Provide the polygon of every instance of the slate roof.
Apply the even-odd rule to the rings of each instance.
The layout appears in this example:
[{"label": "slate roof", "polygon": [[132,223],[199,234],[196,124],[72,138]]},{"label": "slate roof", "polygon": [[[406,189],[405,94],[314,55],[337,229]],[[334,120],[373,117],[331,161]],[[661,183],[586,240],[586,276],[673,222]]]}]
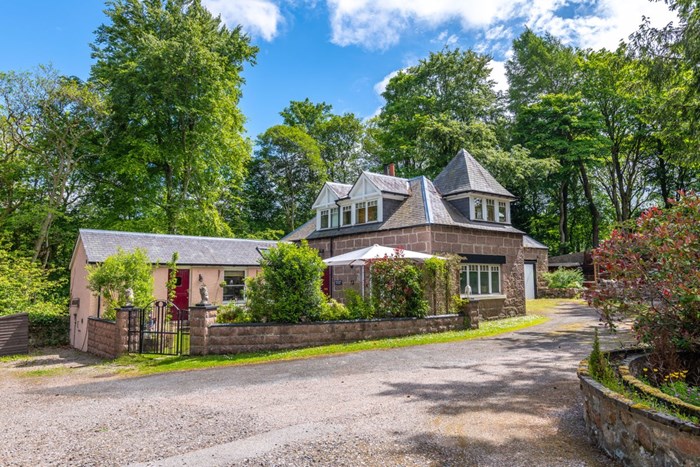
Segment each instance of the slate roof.
[{"label": "slate roof", "polygon": [[353,185],[349,184],[338,183],[332,182],[326,182],[330,189],[340,198],[346,197],[352,188]]},{"label": "slate roof", "polygon": [[477,192],[487,194],[491,194],[514,199],[516,197],[507,190],[485,169],[466,150],[462,149],[441,172],[436,178],[434,182],[435,186],[443,196],[469,192]]},{"label": "slate roof", "polygon": [[178,264],[186,265],[239,266],[257,266],[261,257],[260,250],[275,246],[279,242],[273,241],[172,235],[81,229],[79,233],[79,237],[83,243],[89,263],[101,262],[121,248],[126,251],[132,251],[137,248],[144,248],[148,252],[149,260],[154,263],[164,264],[171,260],[173,252],[178,252],[179,256]]},{"label": "slate roof", "polygon": [[405,195],[410,195],[408,179],[387,175],[377,174],[369,172],[362,172],[381,192]]},{"label": "slate roof", "polygon": [[404,200],[396,211],[382,222],[356,225],[316,231],[315,217],[282,239],[286,241],[298,241],[302,239],[313,239],[326,238],[424,225],[448,225],[492,232],[523,233],[510,225],[469,220],[440,195],[433,183],[425,177],[421,176],[406,181],[411,195]]},{"label": "slate roof", "polygon": [[523,246],[526,248],[543,249],[548,250],[548,247],[528,235],[524,235],[523,240]]}]

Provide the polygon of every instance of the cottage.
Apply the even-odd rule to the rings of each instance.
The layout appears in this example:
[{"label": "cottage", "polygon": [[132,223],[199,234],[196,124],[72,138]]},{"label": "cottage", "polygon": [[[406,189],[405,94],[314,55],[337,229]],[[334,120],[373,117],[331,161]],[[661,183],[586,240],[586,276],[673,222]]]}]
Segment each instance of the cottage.
[{"label": "cottage", "polygon": [[70,341],[72,346],[82,350],[87,350],[87,322],[89,316],[101,316],[102,300],[87,288],[86,266],[102,262],[121,248],[125,251],[132,251],[137,248],[145,248],[152,264],[159,266],[154,269],[154,296],[162,300],[167,296],[166,285],[168,278],[167,263],[175,252],[179,253],[175,305],[184,310],[199,301],[198,282],[200,274],[208,287],[211,301],[215,303],[244,302],[244,278],[257,275],[259,269],[260,251],[276,245],[273,241],[183,236],[81,229],[74,250],[71,262],[70,303]]},{"label": "cottage", "polygon": [[[408,179],[396,177],[391,164],[386,174],[363,172],[353,185],[326,182],[313,204],[316,216],[283,239],[289,241],[307,240],[325,259],[375,244],[402,248],[431,254],[452,253],[462,256],[460,291],[477,305],[483,318],[525,314],[525,269],[530,270],[534,291],[537,271],[546,271],[546,248],[511,225],[511,204],[516,198],[507,190],[465,150],[461,150],[432,182],[424,176]],[[325,292],[342,301],[347,288],[359,289],[362,275],[357,267],[340,266],[327,269],[324,281]]]}]

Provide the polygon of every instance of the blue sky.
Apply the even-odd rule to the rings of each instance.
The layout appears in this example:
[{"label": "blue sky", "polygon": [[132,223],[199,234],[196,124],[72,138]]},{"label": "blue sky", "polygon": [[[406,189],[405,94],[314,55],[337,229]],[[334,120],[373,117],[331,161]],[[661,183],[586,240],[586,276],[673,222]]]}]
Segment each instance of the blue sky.
[{"label": "blue sky", "polygon": [[[362,119],[373,115],[382,105],[380,93],[391,74],[448,45],[473,49],[493,56],[493,76],[502,90],[505,86],[503,64],[509,55],[511,41],[527,26],[539,33],[548,32],[572,45],[594,48],[613,48],[638,27],[644,14],[657,26],[675,19],[663,3],[644,0],[595,0],[574,2],[560,0],[202,0],[206,6],[230,25],[241,24],[260,49],[256,65],[245,70],[246,81],[241,107],[248,120],[246,128],[252,138],[280,121],[279,112],[292,100],[324,101],[332,105],[335,113],[353,112]],[[89,45],[94,39],[94,31],[105,19],[102,0],[0,0],[0,71],[24,71],[49,62],[62,73],[87,79],[92,62]]]}]

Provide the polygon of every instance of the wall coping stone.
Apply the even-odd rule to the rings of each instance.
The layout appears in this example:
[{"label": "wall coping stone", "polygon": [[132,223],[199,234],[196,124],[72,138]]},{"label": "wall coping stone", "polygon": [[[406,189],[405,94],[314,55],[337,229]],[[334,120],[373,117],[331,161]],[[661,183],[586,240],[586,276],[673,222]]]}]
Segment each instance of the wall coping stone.
[{"label": "wall coping stone", "polygon": [[393,322],[404,321],[415,321],[421,319],[434,320],[438,319],[451,318],[462,316],[461,314],[445,314],[443,315],[432,315],[421,318],[413,317],[389,318],[364,319],[352,320],[317,321],[310,322],[296,323],[271,322],[269,323],[216,323],[209,326],[212,327],[261,327],[284,326],[300,326],[309,325],[316,326],[332,324],[363,323]]}]

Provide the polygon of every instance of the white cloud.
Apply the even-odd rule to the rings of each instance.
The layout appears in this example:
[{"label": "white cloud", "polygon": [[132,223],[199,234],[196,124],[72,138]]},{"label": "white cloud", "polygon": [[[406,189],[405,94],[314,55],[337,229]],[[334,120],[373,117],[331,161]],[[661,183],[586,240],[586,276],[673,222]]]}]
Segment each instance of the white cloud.
[{"label": "white cloud", "polygon": [[[514,33],[511,26],[525,24],[538,33],[548,32],[573,45],[583,47],[615,49],[621,39],[625,39],[638,28],[643,14],[649,17],[654,25],[661,26],[673,20],[676,16],[668,10],[664,2],[651,2],[647,0],[584,0],[580,1],[558,0],[429,0],[327,0],[332,31],[332,42],[341,46],[358,45],[371,49],[384,49],[398,43],[403,33],[415,26],[436,28],[457,20],[461,25],[462,31],[481,31],[488,42],[510,42]],[[446,30],[437,37],[439,42],[457,43],[457,35],[449,36]],[[565,19],[559,11],[563,8],[575,12]]]},{"label": "white cloud", "polygon": [[385,90],[390,80],[400,72],[402,70],[395,70],[397,71],[393,71],[387,75],[379,82],[374,85],[374,90],[377,94],[377,95],[381,96]]},{"label": "white cloud", "polygon": [[279,27],[284,21],[283,17],[277,4],[269,0],[203,0],[204,6],[211,12],[216,15],[221,15],[222,20],[229,26],[234,27],[240,24],[246,32],[252,36],[257,36],[267,41],[274,39],[278,33]]},{"label": "white cloud", "polygon": [[492,60],[489,64],[492,70],[491,73],[490,78],[496,82],[494,87],[496,91],[507,91],[508,87],[507,76],[506,78],[505,62]]}]

